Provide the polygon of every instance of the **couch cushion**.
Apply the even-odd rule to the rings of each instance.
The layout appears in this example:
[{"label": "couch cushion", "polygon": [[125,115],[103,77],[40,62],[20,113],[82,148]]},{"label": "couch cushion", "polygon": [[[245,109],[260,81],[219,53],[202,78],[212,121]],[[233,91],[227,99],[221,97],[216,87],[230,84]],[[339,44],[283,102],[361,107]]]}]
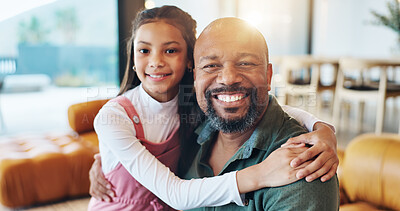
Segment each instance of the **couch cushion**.
[{"label": "couch cushion", "polygon": [[81,133],[79,136],[80,141],[81,140],[90,147],[97,153],[99,151],[98,146],[98,137],[95,131],[93,131],[89,132]]},{"label": "couch cushion", "polygon": [[93,100],[95,101],[90,101],[82,103],[75,104],[70,106],[68,109],[68,115],[69,123],[72,129],[78,133],[82,133],[86,132],[93,131],[93,123],[94,119],[98,112],[101,108],[108,100]]},{"label": "couch cushion", "polygon": [[356,137],[348,146],[345,153],[343,168],[343,184],[350,201],[364,201],[380,207],[384,207],[396,210],[400,210],[400,142],[400,136],[391,134],[378,135],[370,134],[367,134]]},{"label": "couch cushion", "polygon": [[0,142],[0,203],[9,207],[16,207],[27,206],[39,203],[48,202],[68,197],[88,195],[89,187],[89,178],[88,173],[93,161],[93,150],[71,135],[64,135],[60,136],[23,136],[8,139]]},{"label": "couch cushion", "polygon": [[349,204],[341,205],[339,209],[341,211],[376,211],[381,210],[374,206],[365,202],[356,202],[358,203],[353,203]]}]

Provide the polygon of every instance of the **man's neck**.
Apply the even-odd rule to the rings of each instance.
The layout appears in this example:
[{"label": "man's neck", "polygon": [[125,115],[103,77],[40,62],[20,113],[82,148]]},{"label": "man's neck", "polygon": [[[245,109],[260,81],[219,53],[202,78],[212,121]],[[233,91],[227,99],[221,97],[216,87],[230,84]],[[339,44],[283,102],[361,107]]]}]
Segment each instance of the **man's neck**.
[{"label": "man's neck", "polygon": [[256,128],[252,128],[243,133],[227,133],[219,132],[218,137],[216,141],[216,143],[218,143],[227,151],[232,151],[233,153],[234,154],[250,137],[255,129]]},{"label": "man's neck", "polygon": [[251,136],[261,120],[265,113],[268,105],[268,102],[267,105],[264,109],[260,117],[249,129],[244,132],[240,133],[224,133],[220,131],[216,140],[211,147],[210,155],[208,161],[210,166],[213,170],[214,175],[218,175],[222,170],[225,165],[231,158],[239,149]]},{"label": "man's neck", "polygon": [[219,132],[217,139],[211,147],[211,151],[209,159],[209,164],[213,170],[214,175],[218,175],[222,170],[225,165],[238,150],[250,137],[255,129],[255,127],[250,129],[243,133],[225,133]]}]

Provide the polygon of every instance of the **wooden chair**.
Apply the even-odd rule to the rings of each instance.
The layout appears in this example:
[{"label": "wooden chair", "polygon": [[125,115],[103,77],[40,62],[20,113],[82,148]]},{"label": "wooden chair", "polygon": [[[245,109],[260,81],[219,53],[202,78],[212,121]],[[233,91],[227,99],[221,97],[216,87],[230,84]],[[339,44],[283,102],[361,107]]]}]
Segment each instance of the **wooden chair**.
[{"label": "wooden chair", "polygon": [[[396,97],[400,95],[400,84],[388,83],[387,70],[390,67],[400,66],[400,60],[392,60],[388,59],[384,60],[353,58],[341,58],[339,61],[339,69],[337,81],[333,112],[334,124],[338,124],[339,122],[341,102],[345,100],[350,101],[355,100],[359,102],[358,123],[358,132],[360,132],[363,120],[364,106],[366,101],[377,101],[375,133],[378,134],[382,133],[383,127],[386,103],[386,99],[390,97]],[[380,73],[380,77],[378,82],[372,82],[367,72],[374,68],[379,69]],[[347,74],[352,74],[353,79],[346,78]]]},{"label": "wooden chair", "polygon": [[[283,76],[284,82],[283,97],[283,104],[289,104],[289,96],[293,96],[298,97],[300,96],[304,98],[305,107],[309,107],[310,103],[315,102],[318,114],[321,109],[322,105],[321,92],[328,90],[332,91],[333,95],[335,90],[335,82],[338,65],[338,60],[333,58],[328,58],[304,55],[302,56],[287,56],[282,59],[280,70]],[[331,84],[323,84],[321,81],[321,66],[326,64],[333,66],[334,72],[334,79]]]}]

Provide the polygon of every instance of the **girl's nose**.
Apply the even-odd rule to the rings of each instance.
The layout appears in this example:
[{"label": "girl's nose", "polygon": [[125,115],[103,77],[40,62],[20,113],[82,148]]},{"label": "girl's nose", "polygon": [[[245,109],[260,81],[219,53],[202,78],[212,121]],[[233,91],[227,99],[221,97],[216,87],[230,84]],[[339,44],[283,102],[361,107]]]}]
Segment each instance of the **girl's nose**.
[{"label": "girl's nose", "polygon": [[158,53],[156,53],[152,55],[149,62],[149,66],[152,68],[156,68],[163,67],[165,64],[163,58],[163,56]]}]

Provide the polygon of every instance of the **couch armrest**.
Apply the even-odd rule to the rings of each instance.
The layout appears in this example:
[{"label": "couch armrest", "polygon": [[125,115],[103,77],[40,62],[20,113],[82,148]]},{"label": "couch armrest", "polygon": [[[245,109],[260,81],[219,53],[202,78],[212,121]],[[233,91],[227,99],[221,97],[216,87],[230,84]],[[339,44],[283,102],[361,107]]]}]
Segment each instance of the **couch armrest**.
[{"label": "couch armrest", "polygon": [[343,182],[342,184],[343,178],[343,163],[345,154],[345,150],[343,149],[339,149],[338,148],[337,153],[339,160],[339,164],[337,172],[337,174],[339,181],[340,199],[340,205],[346,204],[350,202],[348,197],[343,186]]},{"label": "couch armrest", "polygon": [[343,186],[347,195],[351,202],[355,202],[364,201],[379,207],[392,210],[400,210],[400,202],[399,198],[400,194],[400,180],[397,178],[400,178],[400,136],[397,134],[363,134],[353,139],[348,145],[346,149],[342,169],[343,173],[342,178]]},{"label": "couch armrest", "polygon": [[108,100],[93,100],[95,101],[90,101],[71,105],[68,109],[68,117],[69,123],[71,128],[79,134],[84,132],[88,132],[93,130],[93,123],[94,119],[98,112],[101,108]]}]

